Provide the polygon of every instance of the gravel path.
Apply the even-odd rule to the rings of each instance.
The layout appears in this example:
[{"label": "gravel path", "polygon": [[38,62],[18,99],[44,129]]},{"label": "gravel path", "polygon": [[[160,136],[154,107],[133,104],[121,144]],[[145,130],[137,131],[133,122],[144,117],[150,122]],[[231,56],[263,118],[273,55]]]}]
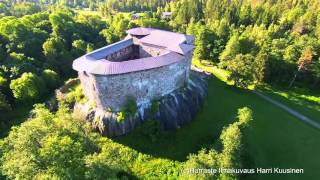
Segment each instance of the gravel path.
[{"label": "gravel path", "polygon": [[292,115],[296,117],[300,120],[318,129],[320,129],[320,123],[317,122],[309,118],[298,112],[283,104],[261,93],[257,91],[253,91],[253,93],[264,99],[269,102],[282,109]]}]

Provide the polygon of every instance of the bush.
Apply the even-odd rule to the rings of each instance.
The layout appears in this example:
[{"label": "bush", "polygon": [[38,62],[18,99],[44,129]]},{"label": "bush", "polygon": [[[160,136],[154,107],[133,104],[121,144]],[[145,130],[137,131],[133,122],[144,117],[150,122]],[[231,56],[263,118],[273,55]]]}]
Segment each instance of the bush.
[{"label": "bush", "polygon": [[222,143],[223,147],[221,154],[219,154],[219,161],[220,167],[225,168],[240,168],[240,157],[241,143],[242,133],[237,123],[235,123],[230,125],[226,128],[224,128],[220,136],[220,139]]},{"label": "bush", "polygon": [[182,179],[210,179],[214,178],[217,179],[218,175],[218,174],[198,173],[194,173],[190,172],[191,170],[195,168],[204,169],[210,169],[210,168],[214,169],[218,169],[219,167],[219,154],[216,150],[212,149],[209,150],[203,149],[196,154],[192,154],[188,156],[188,160],[183,164],[182,173],[181,175]]},{"label": "bush", "polygon": [[88,102],[88,100],[83,93],[81,86],[82,85],[77,85],[77,86],[71,89],[70,92],[67,93],[65,97],[65,102],[69,104],[74,104],[72,103],[78,102],[83,104],[87,102]]},{"label": "bush", "polygon": [[161,127],[159,121],[153,120],[148,120],[144,122],[139,126],[138,125],[136,132],[141,135],[147,138],[147,139],[151,139],[152,142],[155,142],[160,135],[161,133]]},{"label": "bush", "polygon": [[[242,142],[242,128],[247,126],[252,119],[252,112],[250,108],[245,107],[238,110],[238,121],[235,122],[224,128],[220,136],[220,143],[222,144],[222,148],[221,152],[220,152],[213,148],[209,149],[203,149],[196,154],[193,154],[189,156],[187,161],[184,163],[183,168],[185,170],[189,170],[195,168],[202,168],[207,169],[214,168],[212,169],[225,168],[241,168],[241,164]],[[182,177],[185,179],[234,179],[238,174],[220,174],[217,172],[216,174],[204,173],[197,174],[185,172],[183,172]]]},{"label": "bush", "polygon": [[130,96],[128,97],[127,98],[127,102],[125,106],[122,110],[125,114],[127,116],[132,116],[136,113],[138,108],[137,106],[136,99],[134,97]]},{"label": "bush", "polygon": [[128,96],[127,99],[127,101],[125,105],[121,110],[121,111],[117,113],[117,121],[120,123],[125,119],[129,117],[131,117],[135,115],[138,109],[136,101],[134,97],[130,96]]},{"label": "bush", "polygon": [[138,161],[134,164],[133,171],[135,176],[139,179],[178,179],[180,171],[180,167],[182,163],[177,162],[164,159],[156,158],[158,159],[153,158],[149,158],[149,159]]},{"label": "bush", "polygon": [[120,123],[125,119],[124,113],[120,111],[121,112],[117,112],[117,122]]},{"label": "bush", "polygon": [[245,126],[246,126],[250,123],[249,122],[253,120],[253,113],[251,109],[247,107],[243,107],[245,108],[238,109],[238,116],[237,116],[239,120],[240,125]]}]

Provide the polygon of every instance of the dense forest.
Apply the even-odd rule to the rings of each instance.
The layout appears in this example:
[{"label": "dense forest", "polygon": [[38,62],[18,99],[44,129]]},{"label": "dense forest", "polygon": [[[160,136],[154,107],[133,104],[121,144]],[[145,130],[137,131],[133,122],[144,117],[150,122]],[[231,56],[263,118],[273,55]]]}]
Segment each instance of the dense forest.
[{"label": "dense forest", "polygon": [[[0,141],[1,169],[4,175],[11,179],[105,179],[141,178],[139,179],[176,178],[180,177],[182,179],[191,178],[195,179],[199,177],[195,174],[181,173],[182,169],[188,169],[193,167],[204,168],[223,168],[240,167],[242,133],[243,129],[247,127],[252,118],[252,112],[247,108],[240,109],[238,113],[238,120],[234,123],[226,127],[221,133],[219,143],[219,149],[212,147],[202,150],[197,154],[190,155],[187,161],[181,162],[158,158],[137,152],[137,151],[114,142],[95,133],[91,132],[91,128],[74,114],[72,115],[67,108],[61,106],[58,112],[52,113],[42,105],[37,105],[33,111],[33,118],[26,122],[19,128],[14,128],[8,137],[4,141]],[[226,175],[222,174],[205,174],[202,178],[214,177],[229,178],[236,177],[235,173]],[[146,131],[146,126],[141,128]],[[148,135],[154,135],[154,131]]]},{"label": "dense forest", "polygon": [[[320,90],[320,4],[318,0],[177,0],[107,0],[6,0],[0,1],[0,130],[10,128],[10,120],[1,115],[7,112],[14,112],[18,106],[31,106],[36,103],[43,102],[65,81],[76,76],[70,65],[74,59],[86,53],[119,40],[126,35],[125,30],[138,26],[159,28],[194,35],[195,43],[194,58],[208,61],[217,66],[230,72],[230,79],[235,81],[236,85],[245,87],[251,84],[261,85],[266,84],[276,85],[288,88],[295,86],[306,89]],[[19,128],[14,128],[10,134],[4,141],[0,141],[1,172],[9,178],[28,179],[35,177],[42,179],[60,178],[65,179],[85,177],[89,179],[108,177],[136,176],[141,177],[146,175],[140,168],[153,169],[157,166],[163,166],[163,172],[156,172],[149,177],[160,176],[178,176],[179,167],[203,166],[208,167],[239,167],[239,156],[238,150],[241,134],[240,129],[252,118],[250,109],[239,110],[240,123],[233,124],[224,129],[221,135],[221,143],[219,151],[213,148],[201,151],[196,155],[191,155],[187,161],[182,163],[152,158],[114,143],[91,132],[73,117],[67,108],[62,108],[56,113],[50,111],[43,106],[37,105],[32,114],[31,119]],[[171,19],[161,19],[162,12],[172,12]],[[137,13],[142,17],[133,20],[130,15]],[[232,140],[227,133],[239,136],[239,139]],[[64,160],[67,156],[71,161]],[[228,147],[232,150],[223,150]],[[117,159],[121,157],[128,159]]]}]

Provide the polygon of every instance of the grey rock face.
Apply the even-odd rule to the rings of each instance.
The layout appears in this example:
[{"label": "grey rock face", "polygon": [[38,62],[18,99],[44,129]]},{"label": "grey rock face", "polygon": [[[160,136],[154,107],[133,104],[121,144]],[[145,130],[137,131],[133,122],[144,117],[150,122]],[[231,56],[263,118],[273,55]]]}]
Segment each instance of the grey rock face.
[{"label": "grey rock face", "polygon": [[207,76],[198,72],[191,72],[189,81],[185,87],[178,89],[156,101],[158,105],[156,110],[151,110],[152,103],[150,102],[139,105],[137,112],[132,117],[125,117],[125,119],[120,122],[117,121],[117,112],[107,112],[104,110],[97,108],[93,108],[89,105],[76,103],[73,110],[77,113],[81,113],[93,126],[96,130],[109,137],[113,137],[126,134],[134,129],[139,124],[146,120],[158,120],[164,129],[173,129],[178,128],[194,119],[197,113],[201,108],[207,94],[208,85],[206,80]]}]

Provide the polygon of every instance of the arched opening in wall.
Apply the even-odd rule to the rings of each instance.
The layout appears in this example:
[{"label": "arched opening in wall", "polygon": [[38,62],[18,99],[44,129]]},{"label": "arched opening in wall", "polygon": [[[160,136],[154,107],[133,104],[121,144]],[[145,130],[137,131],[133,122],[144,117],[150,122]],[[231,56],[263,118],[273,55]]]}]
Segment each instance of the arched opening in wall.
[{"label": "arched opening in wall", "polygon": [[94,84],[93,85],[93,91],[96,91],[96,88]]}]

